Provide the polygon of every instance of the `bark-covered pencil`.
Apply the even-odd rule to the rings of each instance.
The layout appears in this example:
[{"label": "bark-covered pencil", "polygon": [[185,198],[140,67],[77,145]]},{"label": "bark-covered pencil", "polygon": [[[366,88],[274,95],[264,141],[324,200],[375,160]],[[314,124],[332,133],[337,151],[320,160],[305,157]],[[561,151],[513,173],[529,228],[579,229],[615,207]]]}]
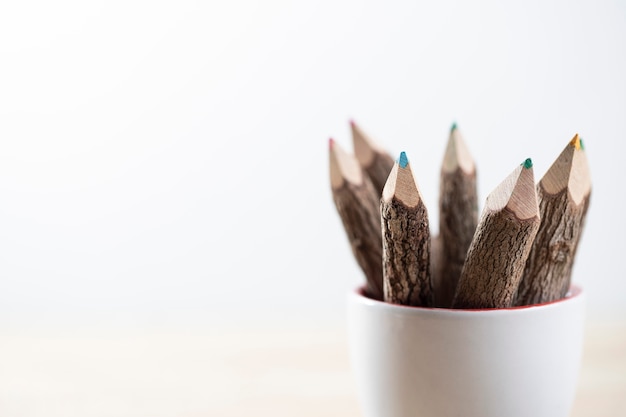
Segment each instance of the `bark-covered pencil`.
[{"label": "bark-covered pencil", "polygon": [[547,302],[563,298],[569,289],[573,264],[577,247],[580,240],[591,191],[591,179],[582,141],[577,133],[547,171],[537,186],[541,223],[525,267],[524,273],[519,287],[516,301],[516,305],[527,305]]},{"label": "bark-covered pencil", "polygon": [[476,177],[476,167],[459,130],[453,123],[450,133],[442,165],[440,178],[439,213],[439,236],[436,271],[434,279],[435,305],[439,307],[450,307],[466,256],[478,222],[478,212]]},{"label": "bark-covered pencil", "polygon": [[391,303],[416,306],[432,306],[432,285],[430,271],[430,235],[427,211],[412,173],[406,154],[402,152],[398,160],[394,165],[390,173],[382,193],[381,204],[381,211],[383,242],[383,268],[384,300]]},{"label": "bark-covered pencil", "polygon": [[343,224],[355,258],[365,274],[367,283],[367,294],[374,299],[382,300],[383,296],[382,283],[382,248],[379,200],[368,176],[364,173],[356,159],[344,151],[334,140],[329,139],[330,179],[333,198],[334,202]]},{"label": "bark-covered pencil", "polygon": [[487,198],[486,203],[467,255],[453,301],[452,308],[501,308],[510,307],[513,303],[528,255],[539,226],[540,218],[531,159],[527,159],[504,180]]}]

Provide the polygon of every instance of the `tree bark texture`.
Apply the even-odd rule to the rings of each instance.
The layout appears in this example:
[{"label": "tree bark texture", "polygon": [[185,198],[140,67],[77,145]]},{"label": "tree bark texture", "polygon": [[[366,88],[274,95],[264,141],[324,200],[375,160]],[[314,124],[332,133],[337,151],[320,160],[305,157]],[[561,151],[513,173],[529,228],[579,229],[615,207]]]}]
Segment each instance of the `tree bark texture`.
[{"label": "tree bark texture", "polygon": [[539,218],[535,217],[525,220],[519,220],[512,212],[505,208],[501,211],[487,212],[479,225],[469,249],[457,288],[452,308],[476,309],[481,308],[504,308],[512,306],[530,249],[539,225]]},{"label": "tree bark texture", "polygon": [[438,307],[437,302],[437,285],[436,278],[441,276],[439,269],[442,263],[441,260],[441,239],[440,235],[432,236],[431,234],[431,244],[430,255],[432,288],[433,288],[433,306]]},{"label": "tree bark texture", "polygon": [[566,189],[556,195],[548,194],[540,184],[537,188],[541,218],[541,224],[525,266],[524,274],[519,286],[515,305],[519,306],[543,303],[560,299],[564,297],[569,289],[574,258],[583,228],[584,219],[588,206],[589,198],[584,199],[579,205],[575,205]]},{"label": "tree bark texture", "polygon": [[464,173],[460,168],[452,173],[443,173],[441,179],[439,207],[440,216],[439,223],[440,254],[436,268],[437,274],[434,278],[435,307],[450,307],[452,303],[466,256],[476,229],[478,218],[478,205],[476,187],[476,176],[475,172],[470,175]]},{"label": "tree bark texture", "polygon": [[422,201],[415,207],[411,208],[405,206],[394,197],[388,202],[381,202],[381,212],[383,236],[383,264],[384,300],[389,303],[417,306],[431,306],[433,293],[430,270],[430,235],[427,211]]},{"label": "tree bark texture", "polygon": [[368,178],[364,176],[361,184],[357,186],[346,181],[340,189],[333,189],[333,199],[347,234],[353,254],[366,277],[367,285],[367,295],[378,300],[383,300],[382,267],[382,246],[379,204],[375,196],[377,194]]}]

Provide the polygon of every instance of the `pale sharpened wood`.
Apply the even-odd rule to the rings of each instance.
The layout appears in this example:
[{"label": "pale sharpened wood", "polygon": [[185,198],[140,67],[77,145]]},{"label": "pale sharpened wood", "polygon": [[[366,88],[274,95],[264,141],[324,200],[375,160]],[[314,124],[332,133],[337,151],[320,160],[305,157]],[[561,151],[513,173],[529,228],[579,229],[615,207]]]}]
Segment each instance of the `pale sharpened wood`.
[{"label": "pale sharpened wood", "polygon": [[591,189],[591,181],[586,156],[579,137],[575,135],[551,166],[537,186],[541,220],[540,226],[526,264],[523,276],[517,294],[516,305],[528,305],[548,302],[563,298],[569,289],[575,256],[583,229],[585,216],[588,208]]},{"label": "pale sharpened wood", "polygon": [[350,121],[354,149],[355,155],[360,164],[371,180],[376,190],[380,195],[391,170],[394,164],[394,160],[386,151],[367,135],[363,131],[354,121]]},{"label": "pale sharpened wood", "polygon": [[333,198],[335,205],[340,216],[354,255],[366,278],[368,295],[375,299],[382,300],[383,296],[382,281],[382,247],[379,199],[369,178],[362,170],[356,159],[351,155],[347,153],[334,141],[330,138],[329,145],[330,179]]},{"label": "pale sharpened wood", "polygon": [[434,271],[433,280],[435,296],[435,307],[450,307],[452,302],[467,252],[472,240],[478,221],[478,208],[475,164],[457,126],[453,124],[450,133],[442,165],[440,180],[439,211],[439,251]]},{"label": "pale sharpened wood", "polygon": [[427,211],[404,152],[399,160],[393,167],[382,193],[381,204],[381,211],[383,242],[383,278],[384,300],[389,303],[417,306],[431,306],[433,293],[432,289],[430,257],[430,235]]},{"label": "pale sharpened wood", "polygon": [[453,302],[453,308],[504,308],[512,306],[524,268],[524,266],[540,223],[539,211],[531,161],[527,160],[510,174],[488,197],[482,215],[466,257]]}]

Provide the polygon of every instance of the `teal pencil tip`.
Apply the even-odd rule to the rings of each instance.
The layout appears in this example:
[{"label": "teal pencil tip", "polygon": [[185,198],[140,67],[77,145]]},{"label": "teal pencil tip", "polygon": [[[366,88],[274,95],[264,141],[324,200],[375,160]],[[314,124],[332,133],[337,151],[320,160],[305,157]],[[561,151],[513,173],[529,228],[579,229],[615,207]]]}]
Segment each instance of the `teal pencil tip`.
[{"label": "teal pencil tip", "polygon": [[527,158],[521,165],[526,169],[530,169],[533,165],[531,158]]},{"label": "teal pencil tip", "polygon": [[583,144],[583,139],[581,138],[579,138],[580,149],[583,150],[585,150],[584,143]]},{"label": "teal pencil tip", "polygon": [[450,131],[452,132],[457,129],[457,123],[455,122],[453,122],[451,126]]},{"label": "teal pencil tip", "polygon": [[403,151],[402,151],[398,160],[398,162],[401,168],[406,168],[409,162],[405,152]]}]

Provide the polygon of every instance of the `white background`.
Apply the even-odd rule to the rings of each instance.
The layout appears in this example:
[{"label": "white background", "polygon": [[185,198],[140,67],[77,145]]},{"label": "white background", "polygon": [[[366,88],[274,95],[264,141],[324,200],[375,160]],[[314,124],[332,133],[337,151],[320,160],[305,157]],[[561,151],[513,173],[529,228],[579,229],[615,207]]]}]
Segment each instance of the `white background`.
[{"label": "white background", "polygon": [[589,316],[607,320],[626,317],[624,261],[624,127],[626,116],[626,5],[620,1],[532,2],[389,2],[187,1],[164,2],[6,2],[0,8],[0,320],[5,323],[123,321],[152,322],[239,318],[313,320],[320,317],[343,321],[344,293],[364,279],[352,257],[330,195],[326,144],[330,135],[349,150],[348,118],[353,118],[394,155],[406,150],[430,211],[432,227],[436,233],[439,168],[450,124],[456,120],[478,165],[480,201],[522,160],[532,156],[538,180],[576,131],[585,139],[594,184],[592,203],[573,278],[589,292]]}]

